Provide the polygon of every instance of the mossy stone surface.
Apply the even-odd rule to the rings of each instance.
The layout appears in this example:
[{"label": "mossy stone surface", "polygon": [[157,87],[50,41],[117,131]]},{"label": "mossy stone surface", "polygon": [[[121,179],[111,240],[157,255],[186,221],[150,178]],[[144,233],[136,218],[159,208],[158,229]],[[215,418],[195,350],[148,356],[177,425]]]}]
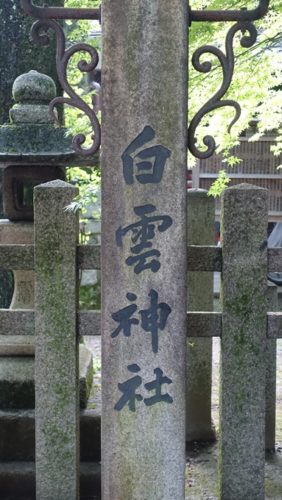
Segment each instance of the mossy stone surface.
[{"label": "mossy stone surface", "polygon": [[71,500],[77,500],[79,493],[79,477],[78,473],[79,451],[79,380],[78,339],[76,326],[77,300],[77,276],[76,253],[78,234],[78,214],[64,210],[78,193],[77,189],[61,180],[57,180],[34,187],[35,267],[35,332],[36,346],[35,369],[36,407],[36,450],[37,498],[59,498]]},{"label": "mossy stone surface", "polygon": [[[197,441],[215,441],[215,432],[212,424],[211,413],[212,355],[212,339],[206,338],[187,338],[186,391],[186,442]],[[214,238],[215,203],[213,198],[208,196],[207,190],[192,189],[187,191],[187,227],[188,245],[212,245]],[[187,309],[191,311],[213,311],[213,272],[192,272],[188,270],[187,281],[187,296],[188,300]]]},{"label": "mossy stone surface", "polygon": [[222,331],[221,380],[220,431],[219,464],[220,470],[220,498],[224,500],[253,499],[264,500],[265,420],[265,355],[267,299],[267,247],[266,243],[267,225],[267,190],[248,184],[242,184],[226,189],[223,196],[222,213]]},{"label": "mossy stone surface", "polygon": [[47,103],[57,96],[56,87],[53,79],[47,75],[46,75],[35,70],[31,70],[28,72],[23,74],[16,78],[13,84],[12,91],[13,99],[17,102],[22,102],[29,101],[32,103],[37,101],[42,102],[46,101]]},{"label": "mossy stone surface", "polygon": [[[187,50],[187,1],[173,0],[169,2],[153,2],[149,0],[105,0],[102,4],[103,64],[102,80],[104,113],[103,118],[102,191],[103,214],[102,241],[102,304],[103,346],[102,375],[103,421],[102,432],[103,500],[167,500],[184,498],[185,444],[185,362],[186,340],[186,182]],[[173,222],[169,229],[161,234],[157,231],[150,245],[160,253],[160,268],[154,273],[149,266],[139,273],[127,264],[127,258],[133,254],[130,247],[139,236],[127,234],[119,248],[116,242],[116,230],[139,220],[133,209],[152,203],[156,210],[154,216],[170,216]],[[151,290],[158,292],[158,301],[167,304],[172,312],[163,331],[159,333],[159,349],[153,353],[151,338],[139,325],[133,324],[132,334],[128,337],[121,332],[115,339],[111,335],[116,326],[112,314],[129,306],[127,294],[136,294],[136,318],[140,318],[140,310],[149,306]],[[169,154],[161,181],[142,184],[136,175],[141,164],[137,162],[137,154],[161,144]],[[162,401],[147,407],[143,400],[147,397],[146,385],[154,380],[158,368],[173,382],[162,387],[164,394],[168,394],[174,401],[170,404]],[[136,391],[141,397],[136,403],[136,411],[131,411],[127,403],[120,411],[115,407],[122,396],[121,385],[135,376],[128,368],[139,369],[137,381],[141,382]],[[130,155],[133,165],[133,184],[126,183],[123,173],[123,156],[130,144],[134,151]],[[151,130],[150,137],[140,136],[145,131]],[[137,137],[140,142],[132,146]]]},{"label": "mossy stone surface", "polygon": [[34,407],[34,360],[30,357],[3,357],[0,361],[0,409],[25,409]]},{"label": "mossy stone surface", "polygon": [[65,128],[56,128],[52,125],[44,124],[22,124],[12,125],[4,125],[0,127],[0,162],[2,157],[25,156],[31,157],[34,156],[36,161],[40,163],[40,156],[46,156],[55,157],[59,155],[74,155],[71,143],[71,137],[66,135],[67,131]]},{"label": "mossy stone surface", "polygon": [[[15,409],[33,409],[35,405],[34,372],[34,356],[13,356],[0,357],[0,410]],[[80,408],[86,408],[88,399],[92,388],[93,380],[93,374],[92,353],[83,344],[79,344],[79,380]],[[63,382],[57,386],[57,394],[64,396],[64,387]]]},{"label": "mossy stone surface", "polygon": [[[34,20],[32,17],[25,15],[20,5],[20,0],[0,0],[0,72],[1,76],[0,95],[0,124],[6,123],[9,119],[9,110],[13,104],[12,93],[12,89],[13,83],[18,76],[31,70],[36,70],[50,76],[55,82],[57,90],[56,94],[61,94],[61,88],[58,81],[55,60],[56,44],[53,34],[51,34],[51,43],[49,47],[40,47],[30,40],[30,30]],[[35,4],[42,5],[64,6],[64,0],[40,0]]]},{"label": "mossy stone surface", "polygon": [[80,396],[80,408],[86,408],[88,400],[92,386],[93,380],[93,357],[91,352],[85,345],[81,344],[79,346],[79,374]]}]

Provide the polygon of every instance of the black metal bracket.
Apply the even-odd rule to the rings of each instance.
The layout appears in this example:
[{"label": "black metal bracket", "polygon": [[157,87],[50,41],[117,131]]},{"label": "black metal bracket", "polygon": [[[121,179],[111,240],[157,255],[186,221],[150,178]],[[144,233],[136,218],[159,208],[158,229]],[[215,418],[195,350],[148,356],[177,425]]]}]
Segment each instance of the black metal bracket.
[{"label": "black metal bracket", "polygon": [[[252,10],[209,11],[209,10],[196,11],[190,10],[190,22],[216,21],[220,22],[225,21],[237,21],[237,23],[230,28],[227,34],[225,44],[225,53],[216,47],[210,45],[202,46],[195,51],[192,57],[192,65],[198,72],[207,73],[211,71],[213,65],[208,61],[201,61],[200,58],[205,54],[211,54],[216,57],[222,69],[223,75],[223,80],[220,89],[201,108],[191,120],[188,130],[188,148],[192,155],[200,159],[205,159],[213,155],[216,149],[215,139],[210,135],[206,135],[203,139],[203,143],[206,148],[205,150],[200,150],[197,145],[196,132],[199,125],[204,116],[215,110],[225,106],[233,107],[235,111],[235,116],[227,129],[229,133],[232,127],[238,120],[241,114],[241,107],[236,101],[229,99],[223,99],[230,86],[234,71],[234,56],[233,45],[234,37],[237,32],[241,32],[242,36],[240,42],[241,46],[247,48],[251,47],[256,41],[257,37],[257,31],[252,21],[262,18],[267,12],[269,4],[269,0],[260,0],[257,8]],[[244,35],[247,31],[248,35]]]},{"label": "black metal bracket", "polygon": [[223,79],[221,87],[195,115],[190,123],[188,131],[188,147],[191,153],[196,157],[200,159],[205,159],[209,157],[215,152],[216,146],[213,136],[207,135],[203,138],[203,142],[207,150],[199,150],[197,146],[196,133],[197,128],[204,116],[213,111],[222,107],[227,106],[234,108],[235,112],[235,116],[227,129],[229,133],[231,128],[238,120],[241,114],[241,110],[240,106],[236,101],[229,99],[222,99],[226,93],[231,83],[234,70],[234,58],[233,43],[235,34],[241,31],[242,35],[240,42],[241,46],[245,48],[251,47],[256,41],[257,35],[257,31],[254,25],[250,22],[238,22],[230,28],[227,34],[225,44],[225,53],[218,48],[210,45],[202,46],[195,51],[192,57],[192,65],[198,72],[207,73],[211,71],[212,65],[210,61],[201,61],[201,56],[205,54],[211,54],[216,57],[218,62],[222,69],[223,75]]},{"label": "black metal bracket", "polygon": [[[270,0],[259,0],[259,4],[256,9],[248,10],[246,9],[221,11],[223,10],[194,10],[190,9],[190,22],[203,22],[207,21],[211,22],[216,21],[237,21],[235,22],[252,21],[257,20],[263,17],[267,12]],[[100,9],[88,8],[71,8],[46,6],[42,7],[34,5],[33,0],[21,0],[21,8],[29,15],[38,19],[79,19],[100,20]]]},{"label": "black metal bracket", "polygon": [[91,144],[88,148],[84,146],[86,139],[85,134],[77,134],[73,139],[72,144],[76,153],[83,156],[87,156],[95,154],[98,150],[100,146],[100,140],[101,134],[100,125],[94,109],[94,101],[93,97],[90,106],[75,92],[68,80],[67,71],[69,63],[74,54],[81,52],[90,56],[90,62],[82,59],[77,64],[79,71],[86,73],[93,71],[97,66],[99,59],[98,53],[94,47],[88,44],[83,43],[79,43],[67,48],[64,31],[58,20],[73,19],[85,19],[100,20],[100,9],[69,9],[61,7],[39,7],[34,5],[32,0],[21,0],[21,6],[26,14],[36,18],[37,20],[33,25],[31,31],[31,36],[34,42],[42,46],[46,46],[50,44],[49,30],[55,33],[57,43],[56,58],[56,66],[58,78],[62,88],[67,96],[57,97],[50,102],[49,109],[50,114],[55,117],[54,108],[59,104],[66,104],[81,110],[88,118],[92,127]]},{"label": "black metal bracket", "polygon": [[34,5],[33,0],[20,0],[21,6],[25,13],[35,18],[40,20],[53,19],[59,20],[60,19],[67,20],[65,19],[90,20],[100,20],[100,9],[88,8],[74,8],[56,7],[46,6],[42,7]]},{"label": "black metal bracket", "polygon": [[257,8],[252,10],[243,9],[239,10],[228,10],[224,11],[220,10],[190,10],[190,22],[206,22],[204,21],[213,22],[232,21],[236,22],[253,21],[257,20],[263,17],[267,12],[269,6],[270,0],[260,0]]},{"label": "black metal bracket", "polygon": [[64,31],[60,24],[52,19],[48,19],[44,20],[40,19],[33,24],[31,31],[31,36],[34,42],[42,46],[46,46],[50,44],[49,32],[51,29],[55,34],[57,43],[56,58],[56,68],[59,81],[64,91],[69,96],[57,97],[50,102],[49,107],[50,114],[56,119],[56,114],[53,109],[59,104],[66,104],[81,110],[88,118],[91,124],[93,133],[91,136],[92,143],[90,147],[83,147],[87,137],[83,134],[79,134],[74,137],[72,143],[74,150],[79,154],[83,156],[87,156],[95,154],[99,148],[101,135],[99,122],[94,110],[94,98],[92,98],[92,102],[89,106],[80,96],[76,94],[70,83],[68,82],[67,73],[68,66],[71,59],[75,54],[81,52],[90,56],[90,62],[82,59],[78,62],[77,66],[80,72],[88,73],[94,70],[98,64],[99,58],[98,52],[93,46],[83,43],[79,43],[67,48]]},{"label": "black metal bracket", "polygon": [[[232,106],[235,110],[235,116],[228,128],[229,133],[231,128],[240,117],[241,109],[238,103],[232,100],[222,99],[230,86],[234,70],[234,59],[233,44],[234,36],[238,31],[242,31],[242,37],[240,42],[242,47],[250,47],[255,43],[257,33],[252,21],[262,18],[267,12],[270,0],[259,0],[259,6],[252,10],[243,9],[226,11],[216,10],[192,10],[189,6],[189,23],[196,22],[209,22],[236,21],[236,24],[231,27],[227,34],[225,46],[225,53],[220,49],[208,45],[198,48],[192,56],[192,64],[197,71],[207,73],[212,69],[209,61],[201,62],[200,57],[204,54],[212,54],[217,58],[223,71],[223,82],[218,92],[199,110],[191,121],[188,131],[188,148],[193,155],[198,158],[207,158],[215,152],[216,146],[214,138],[206,135],[203,140],[206,150],[199,150],[196,144],[196,130],[203,117],[208,113],[224,106]],[[92,71],[98,63],[98,55],[94,47],[84,44],[78,44],[66,50],[65,36],[63,30],[56,20],[67,19],[101,20],[101,9],[81,8],[70,8],[46,6],[42,7],[34,5],[33,0],[20,0],[21,6],[25,13],[37,19],[32,29],[33,40],[42,45],[49,44],[48,30],[52,29],[56,34],[57,40],[57,55],[56,60],[58,76],[63,89],[69,97],[57,98],[50,103],[50,111],[53,112],[54,106],[60,103],[65,103],[80,109],[87,115],[91,123],[94,134],[92,136],[92,146],[88,149],[82,147],[86,137],[80,134],[74,138],[73,147],[79,153],[85,155],[93,154],[98,150],[100,143],[100,126],[94,111],[94,106],[88,106],[74,91],[67,80],[67,68],[70,58],[76,53],[82,51],[88,53],[92,61],[88,63],[82,59],[78,65],[79,71],[87,72]],[[246,31],[250,35],[245,35]]]}]

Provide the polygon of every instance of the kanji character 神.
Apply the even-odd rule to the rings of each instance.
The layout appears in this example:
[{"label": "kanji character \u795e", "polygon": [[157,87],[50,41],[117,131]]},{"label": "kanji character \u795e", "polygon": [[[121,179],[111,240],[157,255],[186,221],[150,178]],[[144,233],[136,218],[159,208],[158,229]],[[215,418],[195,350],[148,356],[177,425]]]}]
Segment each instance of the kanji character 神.
[{"label": "kanji character \u795e", "polygon": [[[111,337],[113,338],[119,335],[120,332],[123,331],[124,335],[128,337],[131,335],[131,327],[134,323],[135,325],[139,324],[139,320],[131,317],[137,310],[136,304],[132,304],[112,314],[112,319],[120,324],[113,333],[112,331]],[[129,301],[134,301],[138,298],[136,295],[128,292],[126,296]]]},{"label": "kanji character \u795e", "polygon": [[[158,294],[155,289],[151,289],[148,295],[150,298],[150,308],[139,311],[141,318],[141,328],[146,332],[152,333],[152,349],[154,353],[158,353],[158,336],[159,330],[163,331],[165,329],[168,317],[171,312],[170,306],[164,302],[158,303]],[[132,304],[112,314],[112,319],[118,323],[118,327],[111,333],[111,337],[114,338],[118,336],[122,331],[125,337],[131,336],[131,326],[139,324],[139,319],[132,317],[137,310],[137,304]],[[126,298],[133,303],[138,297],[132,293],[127,293]]]},{"label": "kanji character \u795e", "polygon": [[141,315],[141,327],[147,332],[151,333],[152,337],[152,349],[154,353],[158,353],[158,334],[159,330],[164,330],[168,317],[171,312],[171,309],[169,305],[165,303],[158,303],[158,294],[155,290],[151,289],[149,296],[151,300],[151,308],[142,310],[138,313]]}]

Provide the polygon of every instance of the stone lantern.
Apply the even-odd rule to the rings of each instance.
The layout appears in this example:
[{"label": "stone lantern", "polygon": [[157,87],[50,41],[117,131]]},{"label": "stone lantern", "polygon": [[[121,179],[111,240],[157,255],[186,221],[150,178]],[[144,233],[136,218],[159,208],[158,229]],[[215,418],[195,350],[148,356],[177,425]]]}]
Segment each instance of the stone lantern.
[{"label": "stone lantern", "polygon": [[10,220],[33,220],[32,197],[33,187],[40,183],[60,178],[64,180],[64,171],[62,167],[83,163],[74,152],[72,148],[72,139],[65,128],[56,126],[55,120],[49,113],[49,102],[56,97],[56,89],[54,81],[48,76],[35,71],[31,71],[18,77],[14,82],[12,92],[15,103],[10,112],[11,123],[0,126],[0,168],[4,168],[3,178],[3,193],[4,215]]},{"label": "stone lantern", "polygon": [[[49,102],[56,97],[56,89],[54,81],[48,76],[41,74],[36,71],[31,71],[18,77],[14,82],[12,92],[15,103],[10,112],[10,123],[0,127],[0,168],[3,168],[3,195],[4,215],[6,219],[0,220],[0,244],[33,244],[33,189],[36,185],[53,180],[65,178],[64,166],[82,165],[85,161],[74,152],[72,146],[72,139],[66,128],[57,126],[54,119],[49,113]],[[5,360],[9,371],[15,372],[15,376],[10,380],[13,396],[18,393],[19,397],[10,402],[4,396],[5,402],[0,398],[0,408],[11,403],[13,408],[30,408],[34,403],[34,396],[31,390],[33,373],[34,339],[28,336],[13,336],[5,335],[5,339],[0,345],[0,389],[7,386]],[[34,272],[17,269],[13,270],[14,278],[14,292],[10,309],[34,309]],[[86,396],[89,390],[86,386],[92,378],[89,374],[92,369],[92,354],[81,344],[80,349],[81,375],[80,386],[84,395],[82,405],[86,403]],[[20,369],[20,378],[16,377]],[[91,164],[88,158],[87,165]]]}]

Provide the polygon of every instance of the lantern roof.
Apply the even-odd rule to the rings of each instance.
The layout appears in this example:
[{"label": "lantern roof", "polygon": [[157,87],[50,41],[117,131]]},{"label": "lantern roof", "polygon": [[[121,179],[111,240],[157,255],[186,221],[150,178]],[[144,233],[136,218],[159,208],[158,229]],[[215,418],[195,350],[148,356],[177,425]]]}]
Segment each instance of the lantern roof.
[{"label": "lantern roof", "polygon": [[55,113],[50,113],[49,104],[56,96],[56,86],[51,77],[33,70],[19,76],[13,84],[12,93],[15,103],[10,111],[10,123],[0,126],[0,169],[10,165],[45,165],[70,166],[97,165],[99,158],[98,154],[86,158],[79,155],[74,151],[72,144],[72,137],[69,130],[65,126],[60,126]]}]

